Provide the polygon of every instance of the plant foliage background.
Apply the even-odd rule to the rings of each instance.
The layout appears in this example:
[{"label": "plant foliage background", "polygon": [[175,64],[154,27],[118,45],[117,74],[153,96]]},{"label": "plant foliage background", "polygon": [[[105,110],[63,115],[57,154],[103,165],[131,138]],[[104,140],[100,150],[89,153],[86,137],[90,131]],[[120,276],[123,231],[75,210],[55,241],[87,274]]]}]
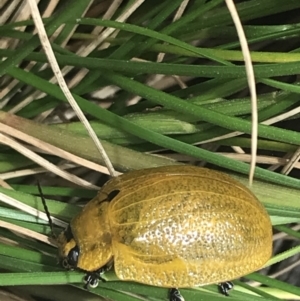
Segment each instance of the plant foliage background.
[{"label": "plant foliage background", "polygon": [[[224,0],[164,0],[89,0],[67,1],[41,0],[38,4],[55,55],[73,95],[101,140],[115,168],[120,172],[136,169],[171,164],[195,164],[223,170],[246,184],[250,160],[251,106],[244,64],[235,28]],[[0,5],[0,76],[0,199],[11,197],[44,212],[36,185],[40,181],[51,215],[68,222],[80,207],[95,195],[97,190],[108,178],[99,171],[103,161],[83,126],[78,120],[56,82],[38,38],[27,1],[17,0],[1,0]],[[300,140],[299,125],[300,15],[300,2],[296,0],[243,0],[235,1],[249,44],[257,82],[258,102],[258,154],[253,191],[267,208],[274,226],[274,256],[262,273],[255,273],[235,282],[236,288],[230,295],[230,299],[242,300],[283,299],[298,299],[300,295],[299,282],[299,174],[299,150]],[[167,289],[149,287],[141,284],[118,281],[113,272],[107,273],[107,281],[94,290],[86,291],[82,288],[82,272],[65,272],[57,263],[55,248],[37,240],[34,233],[20,234],[13,226],[51,236],[48,222],[1,202],[0,217],[0,298],[4,300],[103,300],[167,300]],[[213,285],[203,288],[181,289],[186,301],[225,298],[217,293],[217,287]],[[55,226],[55,233],[63,229]],[[87,182],[95,185],[88,189]]]}]

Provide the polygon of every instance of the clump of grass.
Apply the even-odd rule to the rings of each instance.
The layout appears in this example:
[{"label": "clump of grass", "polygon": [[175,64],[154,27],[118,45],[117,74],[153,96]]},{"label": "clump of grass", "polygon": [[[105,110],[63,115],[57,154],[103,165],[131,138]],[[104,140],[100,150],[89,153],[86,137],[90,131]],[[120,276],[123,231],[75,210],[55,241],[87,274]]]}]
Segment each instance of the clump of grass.
[{"label": "clump of grass", "polygon": [[[224,1],[219,0],[171,1],[61,1],[57,3],[40,1],[39,7],[56,59],[75,100],[100,139],[115,169],[119,172],[149,167],[185,163],[224,169],[246,184],[249,171],[251,140],[251,105],[245,68],[236,30]],[[51,215],[67,223],[80,208],[75,203],[83,204],[93,197],[98,189],[106,180],[107,169],[93,142],[67,102],[54,76],[35,30],[26,1],[19,3],[20,7],[8,0],[2,8],[0,32],[2,44],[0,54],[3,59],[0,65],[1,84],[0,121],[0,197],[1,201],[0,220],[0,285],[9,289],[14,285],[19,294],[52,300],[72,299],[97,300],[101,297],[117,300],[167,300],[167,289],[149,287],[141,284],[118,281],[112,271],[106,275],[107,281],[94,291],[82,291],[82,272],[64,272],[57,264],[55,248],[39,240],[43,234],[46,242],[51,233],[47,222],[40,213],[24,212],[23,203],[44,212],[36,186],[37,177],[41,183]],[[298,152],[300,135],[295,124],[299,116],[299,85],[297,78],[299,67],[299,1],[263,0],[239,1],[236,5],[250,47],[257,87],[258,105],[258,148],[254,183],[251,188],[266,207],[276,228],[274,255],[269,264],[294,260],[299,252],[298,247],[285,247],[283,243],[292,239],[298,242],[299,205]],[[296,271],[294,264],[277,271],[269,267],[264,270],[265,275],[255,274],[246,276],[247,282],[236,281],[237,287],[231,294],[230,299],[296,299],[300,294],[299,288],[282,280],[288,271]],[[219,299],[216,285],[203,288],[181,290],[185,299],[191,301],[202,298]],[[62,222],[53,229],[58,233],[62,230]],[[255,280],[265,285],[257,287]],[[22,203],[13,203],[12,198]]]}]

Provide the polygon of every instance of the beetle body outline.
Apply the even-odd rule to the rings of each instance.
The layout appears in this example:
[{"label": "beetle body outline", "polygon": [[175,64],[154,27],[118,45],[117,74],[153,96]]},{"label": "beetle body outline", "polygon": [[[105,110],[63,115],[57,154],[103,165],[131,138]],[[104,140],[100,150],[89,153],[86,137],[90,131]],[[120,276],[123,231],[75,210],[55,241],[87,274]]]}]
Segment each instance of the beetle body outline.
[{"label": "beetle body outline", "polygon": [[[93,272],[104,266],[113,259],[116,275],[122,280],[134,281],[150,285],[173,288],[191,287],[223,282],[237,278],[259,269],[265,264],[272,254],[272,226],[267,212],[251,191],[243,185],[226,174],[204,168],[189,166],[168,166],[129,172],[107,182],[98,193],[69,224],[74,238],[68,240],[63,232],[58,238],[60,257],[66,259],[75,246],[80,248],[76,267],[87,272]],[[113,200],[109,199],[108,195],[113,195]]]}]

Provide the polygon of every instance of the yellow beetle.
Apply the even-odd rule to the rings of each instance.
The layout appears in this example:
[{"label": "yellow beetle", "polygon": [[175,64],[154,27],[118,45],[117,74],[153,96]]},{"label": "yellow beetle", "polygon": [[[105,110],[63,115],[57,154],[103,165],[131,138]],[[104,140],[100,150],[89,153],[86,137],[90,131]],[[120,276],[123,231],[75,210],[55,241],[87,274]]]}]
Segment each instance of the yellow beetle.
[{"label": "yellow beetle", "polygon": [[115,272],[120,279],[156,286],[171,288],[170,300],[180,300],[181,296],[176,288],[200,286],[215,283],[221,283],[220,289],[226,295],[231,286],[229,281],[259,269],[267,262],[272,252],[272,226],[267,212],[251,191],[237,181],[225,174],[204,168],[189,166],[170,166],[132,171],[106,182],[95,198],[88,203],[78,215],[73,218],[68,228],[58,236],[59,255],[65,268],[77,268],[87,272],[87,285],[96,286],[101,275],[114,263]]}]

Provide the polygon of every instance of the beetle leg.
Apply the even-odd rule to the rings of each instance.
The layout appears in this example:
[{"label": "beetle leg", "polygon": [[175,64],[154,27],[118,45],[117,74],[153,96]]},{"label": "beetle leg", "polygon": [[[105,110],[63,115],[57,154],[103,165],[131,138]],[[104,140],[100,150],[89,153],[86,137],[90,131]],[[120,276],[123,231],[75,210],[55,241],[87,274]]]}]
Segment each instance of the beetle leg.
[{"label": "beetle leg", "polygon": [[85,283],[84,288],[88,290],[90,288],[96,288],[98,286],[100,277],[101,277],[100,274],[96,271],[94,272],[89,272],[85,275],[84,280]]},{"label": "beetle leg", "polygon": [[171,290],[170,288],[169,295],[169,300],[172,301],[184,301],[184,299],[177,288],[172,288]]},{"label": "beetle leg", "polygon": [[234,286],[232,282],[228,281],[227,282],[223,282],[217,285],[219,286],[219,290],[223,295],[228,296],[229,296],[228,291],[229,293],[229,289],[230,291],[233,287]]},{"label": "beetle leg", "polygon": [[105,279],[103,278],[102,277],[103,274],[112,268],[113,262],[110,262],[101,268],[95,271],[91,272],[87,272],[84,278],[85,285],[84,286],[85,289],[92,288],[96,288],[98,285],[100,280],[105,283]]}]

